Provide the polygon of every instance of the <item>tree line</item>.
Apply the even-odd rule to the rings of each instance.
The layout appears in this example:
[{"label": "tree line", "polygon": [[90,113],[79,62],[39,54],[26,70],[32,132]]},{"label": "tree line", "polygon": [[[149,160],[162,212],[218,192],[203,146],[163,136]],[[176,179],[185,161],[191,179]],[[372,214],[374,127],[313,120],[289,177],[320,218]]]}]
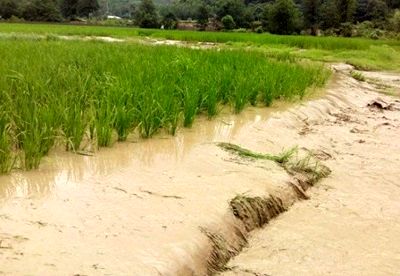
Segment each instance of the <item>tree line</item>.
[{"label": "tree line", "polygon": [[306,32],[316,36],[321,30],[328,34],[351,36],[355,24],[369,30],[378,29],[390,29],[394,31],[400,31],[400,0],[175,0],[171,3],[167,3],[155,5],[152,0],[143,0],[139,3],[128,0],[70,0],[0,0],[0,17],[7,20],[13,16],[34,21],[61,21],[92,17],[99,18],[112,14],[129,19],[132,24],[146,28],[175,28],[179,20],[196,21],[196,28],[217,30],[222,29],[250,29],[256,32],[268,32],[280,34],[290,34]]}]

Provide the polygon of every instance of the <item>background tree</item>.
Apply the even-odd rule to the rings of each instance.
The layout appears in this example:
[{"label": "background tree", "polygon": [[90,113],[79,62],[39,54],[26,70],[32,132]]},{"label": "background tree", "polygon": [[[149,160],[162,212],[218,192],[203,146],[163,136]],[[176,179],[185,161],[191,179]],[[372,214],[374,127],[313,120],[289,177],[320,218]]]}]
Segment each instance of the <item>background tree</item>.
[{"label": "background tree", "polygon": [[388,7],[385,1],[381,0],[369,0],[366,9],[366,20],[374,21],[376,23],[381,23],[385,21],[386,21],[388,14]]},{"label": "background tree", "polygon": [[142,0],[135,15],[135,20],[137,25],[143,28],[157,28],[159,25],[158,20],[158,16],[155,5],[154,4],[152,0]]},{"label": "background tree", "polygon": [[170,11],[164,15],[161,22],[165,29],[175,29],[177,24],[178,19],[172,11]]},{"label": "background tree", "polygon": [[311,35],[316,35],[319,27],[319,19],[320,3],[321,5],[320,0],[304,0],[303,7],[303,11],[305,27],[310,29],[311,31]]},{"label": "background tree", "polygon": [[70,19],[77,16],[77,8],[78,0],[62,0],[61,2],[60,9],[62,14],[65,18]]},{"label": "background tree", "polygon": [[79,16],[88,17],[92,14],[99,10],[100,7],[98,1],[96,0],[79,0],[77,3],[76,7],[76,11]]},{"label": "background tree", "polygon": [[334,0],[325,0],[321,5],[319,11],[319,23],[321,27],[325,30],[331,28],[338,28],[340,24],[340,20],[339,15],[337,10],[336,1]]},{"label": "background tree", "polygon": [[221,19],[221,23],[222,23],[225,30],[231,30],[235,28],[235,24],[236,25],[234,20],[232,16],[230,15],[226,15]]},{"label": "background tree", "polygon": [[400,33],[400,10],[396,10],[393,16],[390,20],[390,24],[393,31],[394,30],[396,32]]},{"label": "background tree", "polygon": [[210,8],[206,4],[202,4],[198,9],[197,20],[201,30],[205,30],[209,21],[210,15]]},{"label": "background tree", "polygon": [[299,27],[299,11],[295,4],[292,0],[278,0],[272,5],[269,17],[269,29],[272,33],[281,34],[291,34],[295,32]]},{"label": "background tree", "polygon": [[57,22],[62,20],[61,14],[58,7],[58,3],[54,0],[32,0],[27,3],[23,8],[22,15],[24,19],[32,21],[49,21]]},{"label": "background tree", "polygon": [[337,13],[339,18],[339,22],[342,23],[352,22],[355,13],[356,7],[356,0],[336,0]]},{"label": "background tree", "polygon": [[237,27],[242,27],[244,23],[244,12],[246,7],[243,1],[244,0],[218,0],[215,5],[216,12],[217,18],[221,20],[222,23],[222,18],[227,15],[230,15],[233,19]]},{"label": "background tree", "polygon": [[8,19],[12,17],[13,16],[19,16],[19,8],[17,4],[14,0],[0,0],[0,17],[4,19]]}]

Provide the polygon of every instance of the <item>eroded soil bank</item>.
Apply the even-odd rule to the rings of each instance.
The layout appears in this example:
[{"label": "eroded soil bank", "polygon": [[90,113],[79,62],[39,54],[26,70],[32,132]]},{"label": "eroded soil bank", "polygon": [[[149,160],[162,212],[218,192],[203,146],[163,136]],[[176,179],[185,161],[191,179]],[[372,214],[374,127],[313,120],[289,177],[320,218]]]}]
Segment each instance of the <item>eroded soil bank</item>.
[{"label": "eroded soil bank", "polygon": [[[332,170],[332,174],[309,192],[310,200],[299,202],[263,229],[254,231],[249,240],[248,247],[227,264],[228,270],[221,275],[392,275],[400,275],[400,167],[400,99],[376,94],[377,89],[387,91],[388,86],[392,92],[400,96],[400,77],[392,74],[371,72],[362,72],[370,84],[356,81],[343,75],[345,67],[340,67],[342,72],[328,92],[330,96],[325,100],[316,101],[296,110],[296,116],[304,122],[295,128],[278,129],[276,135],[285,138],[296,139],[301,146],[320,151],[326,163]],[[378,102],[383,102],[383,110]]]},{"label": "eroded soil bank", "polygon": [[[18,173],[0,177],[0,274],[13,275],[203,275],[210,273],[210,259],[222,260],[226,242],[239,255],[228,263],[229,270],[224,273],[239,275],[324,275],[328,273],[335,275],[395,275],[400,269],[399,235],[400,229],[400,171],[400,146],[397,142],[400,132],[400,104],[396,98],[376,93],[385,86],[353,80],[347,66],[334,66],[338,72],[329,86],[327,96],[291,108],[249,109],[239,116],[224,115],[213,121],[198,121],[193,129],[183,131],[175,137],[160,137],[143,142],[120,144],[91,156],[72,155],[53,151],[38,171]],[[222,141],[240,145],[258,152],[276,154],[295,146],[311,152],[331,168],[332,174],[309,192],[310,199],[296,204],[284,214],[280,214],[300,197],[290,185],[294,179],[276,162],[240,158],[218,147],[216,143]],[[230,201],[238,195],[255,198],[278,198],[282,203],[270,202],[280,215],[263,229],[247,234],[248,227],[235,217],[230,207]],[[386,110],[367,105],[378,98],[392,106]],[[384,80],[385,85],[398,82],[397,77]],[[249,242],[248,247],[240,253],[244,240]],[[380,73],[373,75],[379,80]],[[216,251],[215,240],[219,246]]]}]

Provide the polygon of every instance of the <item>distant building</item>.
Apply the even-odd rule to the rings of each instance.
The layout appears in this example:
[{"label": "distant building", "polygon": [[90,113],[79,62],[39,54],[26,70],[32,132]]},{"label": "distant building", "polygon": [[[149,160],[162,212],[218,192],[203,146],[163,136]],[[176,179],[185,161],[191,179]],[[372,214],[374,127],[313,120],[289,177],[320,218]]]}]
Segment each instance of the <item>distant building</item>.
[{"label": "distant building", "polygon": [[110,15],[109,16],[108,14],[107,19],[122,20],[122,18],[118,16]]}]

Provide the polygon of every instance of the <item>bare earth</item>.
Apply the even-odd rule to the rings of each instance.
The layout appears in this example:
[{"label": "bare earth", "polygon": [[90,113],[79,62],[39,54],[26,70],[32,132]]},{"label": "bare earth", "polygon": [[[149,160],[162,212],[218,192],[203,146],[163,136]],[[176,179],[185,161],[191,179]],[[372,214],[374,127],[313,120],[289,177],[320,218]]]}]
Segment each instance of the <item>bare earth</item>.
[{"label": "bare earth", "polygon": [[[212,245],[201,229],[228,234],[237,224],[227,202],[238,194],[265,196],[279,194],[286,189],[290,176],[280,167],[272,162],[262,161],[247,162],[239,160],[216,146],[216,141],[228,141],[259,152],[277,153],[296,145],[314,152],[332,170],[332,174],[309,191],[310,200],[298,202],[263,229],[251,232],[248,247],[227,264],[229,270],[221,274],[237,275],[400,275],[400,269],[400,131],[400,103],[398,98],[377,93],[381,89],[392,86],[390,93],[400,95],[398,76],[390,74],[368,73],[367,77],[376,79],[369,84],[352,79],[346,66],[336,65],[338,71],[323,98],[304,103],[288,110],[285,106],[263,109],[250,108],[239,116],[224,115],[212,121],[199,119],[192,130],[184,130],[175,137],[160,137],[146,141],[117,144],[111,149],[102,150],[94,156],[84,156],[55,151],[48,157],[38,171],[18,173],[0,177],[0,274],[9,275],[206,275],[207,263]],[[388,111],[366,105],[379,98],[389,104]]]}]

